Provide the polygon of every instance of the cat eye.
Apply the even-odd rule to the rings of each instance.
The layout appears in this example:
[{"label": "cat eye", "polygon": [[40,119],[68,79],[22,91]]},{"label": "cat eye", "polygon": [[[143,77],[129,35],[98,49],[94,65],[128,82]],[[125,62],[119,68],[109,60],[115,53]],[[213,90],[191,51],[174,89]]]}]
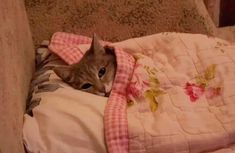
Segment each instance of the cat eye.
[{"label": "cat eye", "polygon": [[103,75],[104,75],[106,71],[105,67],[103,67],[99,70],[98,75],[100,79]]},{"label": "cat eye", "polygon": [[87,89],[91,87],[92,85],[90,83],[87,83],[83,84],[81,88],[83,89]]}]

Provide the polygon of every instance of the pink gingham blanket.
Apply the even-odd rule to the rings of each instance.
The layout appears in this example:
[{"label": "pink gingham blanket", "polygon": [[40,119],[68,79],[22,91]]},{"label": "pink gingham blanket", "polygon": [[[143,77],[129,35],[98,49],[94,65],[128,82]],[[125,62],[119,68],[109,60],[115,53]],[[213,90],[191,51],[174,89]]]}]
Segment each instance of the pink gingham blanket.
[{"label": "pink gingham blanket", "polygon": [[[131,39],[109,45],[115,46],[115,53],[117,57],[117,71],[115,80],[113,85],[113,89],[108,101],[104,116],[105,128],[105,137],[109,153],[123,153],[127,152],[132,153],[197,153],[202,152],[225,153],[235,153],[235,87],[235,44],[216,38],[203,35],[199,35],[176,33],[161,33],[144,37]],[[82,53],[79,48],[79,44],[83,43],[85,44],[90,42],[90,38],[71,34],[61,33],[57,33],[52,37],[50,48],[53,51],[69,64],[76,63],[82,57]],[[125,52],[120,49],[121,47]]]},{"label": "pink gingham blanket", "polygon": [[[104,115],[105,131],[105,138],[107,145],[109,153],[123,153],[128,152],[128,131],[126,109],[127,103],[126,92],[126,88],[129,81],[132,75],[134,64],[134,58],[129,54],[123,51],[119,48],[115,48],[115,52],[117,63],[117,69],[115,78],[111,94],[108,100],[107,106],[106,106]],[[49,49],[62,58],[65,62],[69,64],[73,64],[79,62],[79,61],[83,55],[82,51],[77,47],[82,44],[87,44],[91,43],[91,39],[83,36],[66,33],[58,32],[53,35],[49,47]],[[103,43],[108,44],[108,41]]]}]

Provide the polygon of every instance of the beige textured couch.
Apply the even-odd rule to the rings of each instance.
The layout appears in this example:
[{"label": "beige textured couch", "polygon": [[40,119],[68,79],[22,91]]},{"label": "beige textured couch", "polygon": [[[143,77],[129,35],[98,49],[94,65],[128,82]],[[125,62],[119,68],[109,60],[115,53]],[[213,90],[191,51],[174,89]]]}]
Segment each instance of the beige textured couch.
[{"label": "beige textured couch", "polygon": [[24,151],[22,140],[22,131],[23,115],[25,108],[25,103],[28,91],[28,88],[32,74],[34,70],[34,56],[33,45],[32,41],[29,27],[23,0],[1,0],[0,5],[0,153],[23,153]]}]

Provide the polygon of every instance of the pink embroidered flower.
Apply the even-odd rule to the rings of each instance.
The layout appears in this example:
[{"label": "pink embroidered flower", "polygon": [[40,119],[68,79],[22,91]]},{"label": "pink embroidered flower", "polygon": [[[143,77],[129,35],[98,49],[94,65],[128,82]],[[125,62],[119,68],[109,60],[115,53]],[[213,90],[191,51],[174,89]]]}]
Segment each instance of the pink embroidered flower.
[{"label": "pink embroidered flower", "polygon": [[204,93],[205,89],[205,87],[201,85],[197,85],[193,83],[188,83],[187,81],[186,85],[185,90],[186,88],[186,95],[187,93],[190,97],[190,99],[193,103],[194,102],[198,99],[199,99],[202,94]]},{"label": "pink embroidered flower", "polygon": [[145,79],[144,75],[143,77],[141,73],[135,73],[134,72],[133,77],[128,87],[127,88],[127,95],[132,95],[134,97],[140,97],[148,86],[149,86],[148,80],[145,80]]},{"label": "pink embroidered flower", "polygon": [[134,97],[139,97],[141,94],[141,90],[136,87],[136,83],[130,83],[128,87],[127,88],[127,95],[132,95]]},{"label": "pink embroidered flower", "polygon": [[220,87],[214,88],[215,87],[211,87],[207,89],[206,92],[206,97],[210,99],[214,98],[215,97],[220,95],[221,93],[221,88]]}]

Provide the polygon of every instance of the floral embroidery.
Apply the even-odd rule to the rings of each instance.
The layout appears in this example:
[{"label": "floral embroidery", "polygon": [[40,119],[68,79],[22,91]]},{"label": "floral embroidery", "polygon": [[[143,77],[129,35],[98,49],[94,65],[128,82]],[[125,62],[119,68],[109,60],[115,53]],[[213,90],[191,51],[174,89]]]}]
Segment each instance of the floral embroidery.
[{"label": "floral embroidery", "polygon": [[210,99],[212,99],[212,98],[220,95],[221,93],[221,87],[213,88],[215,87],[209,87],[206,92],[206,97]]},{"label": "floral embroidery", "polygon": [[190,99],[193,103],[194,102],[204,93],[205,89],[205,87],[201,85],[197,85],[193,83],[186,83],[186,88],[185,86],[186,92],[190,97]]},{"label": "floral embroidery", "polygon": [[127,93],[131,95],[135,98],[136,98],[140,97],[143,93],[143,91],[147,89],[149,85],[149,81],[144,77],[142,73],[134,73],[133,76],[132,80],[129,85],[127,89]]},{"label": "floral embroidery", "polygon": [[134,103],[135,99],[139,99],[144,98],[149,102],[149,106],[151,111],[154,112],[156,111],[158,107],[158,103],[156,99],[156,97],[161,95],[165,93],[160,89],[160,85],[159,81],[156,77],[157,70],[156,69],[153,63],[153,67],[150,63],[150,65],[146,65],[141,62],[141,60],[146,60],[145,56],[141,55],[136,55],[135,58],[137,58],[137,62],[134,69],[134,73],[132,78],[127,88],[128,102],[128,106],[132,106]]},{"label": "floral embroidery", "polygon": [[141,96],[141,88],[142,90],[140,83],[136,81],[137,82],[131,82],[128,87],[127,89],[127,93],[131,95],[136,98]]},{"label": "floral embroidery", "polygon": [[156,75],[157,71],[155,68],[151,68],[148,66],[144,66],[144,68],[148,74],[149,75]]},{"label": "floral embroidery", "polygon": [[150,102],[150,108],[152,112],[155,112],[156,111],[158,107],[158,103],[156,99],[156,97],[161,95],[165,93],[161,90],[157,89],[156,90],[152,88],[152,89],[145,91],[144,95],[146,99]]},{"label": "floral embroidery", "polygon": [[196,77],[196,85],[195,83],[191,83],[187,82],[186,84],[185,91],[186,89],[186,94],[190,96],[190,99],[192,102],[196,102],[200,97],[201,96],[205,93],[206,98],[212,99],[213,98],[220,95],[221,93],[221,87],[214,87],[210,86],[210,80],[214,79],[215,77],[216,65],[214,64],[210,66],[206,69],[204,75],[200,75]]}]

